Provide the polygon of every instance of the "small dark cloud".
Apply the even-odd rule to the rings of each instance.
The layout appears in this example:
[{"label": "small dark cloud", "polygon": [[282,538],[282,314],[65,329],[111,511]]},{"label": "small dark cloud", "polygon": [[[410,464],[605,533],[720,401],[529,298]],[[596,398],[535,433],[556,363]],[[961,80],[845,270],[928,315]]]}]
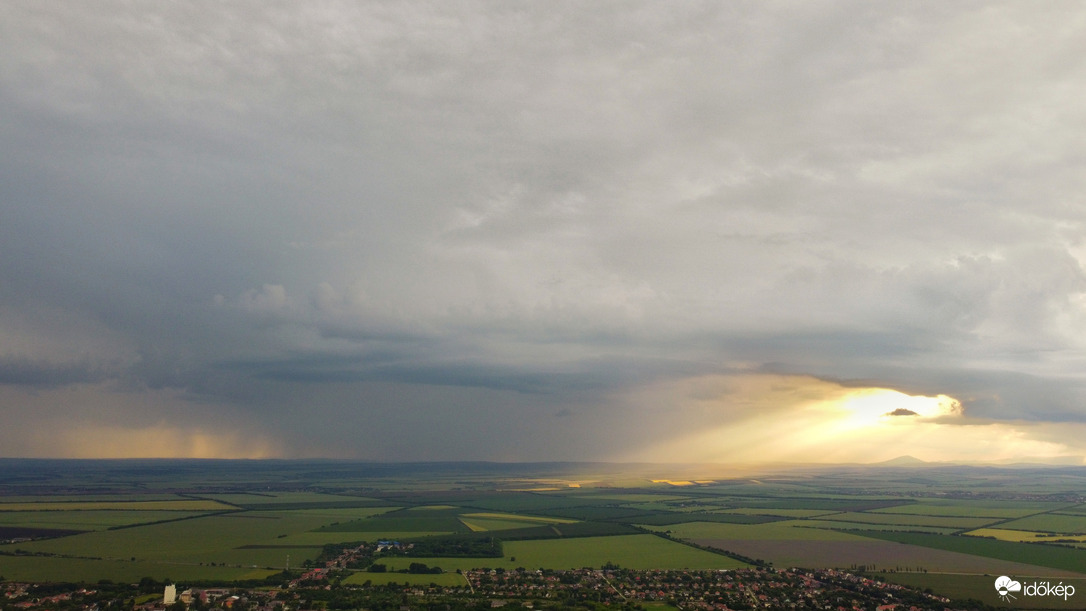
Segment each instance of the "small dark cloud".
[{"label": "small dark cloud", "polygon": [[915,411],[904,408],[899,408],[885,414],[883,415],[890,416],[918,416],[919,414]]}]

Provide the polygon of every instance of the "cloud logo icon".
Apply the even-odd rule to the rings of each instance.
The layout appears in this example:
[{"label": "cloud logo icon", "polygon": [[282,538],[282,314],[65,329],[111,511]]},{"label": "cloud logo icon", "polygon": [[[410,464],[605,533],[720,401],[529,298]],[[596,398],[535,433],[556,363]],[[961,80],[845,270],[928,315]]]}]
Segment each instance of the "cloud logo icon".
[{"label": "cloud logo icon", "polygon": [[1015,597],[1010,593],[1015,592],[1021,592],[1022,588],[1021,583],[1012,579],[1007,576],[999,576],[996,580],[994,585],[1000,597],[1005,601]]}]

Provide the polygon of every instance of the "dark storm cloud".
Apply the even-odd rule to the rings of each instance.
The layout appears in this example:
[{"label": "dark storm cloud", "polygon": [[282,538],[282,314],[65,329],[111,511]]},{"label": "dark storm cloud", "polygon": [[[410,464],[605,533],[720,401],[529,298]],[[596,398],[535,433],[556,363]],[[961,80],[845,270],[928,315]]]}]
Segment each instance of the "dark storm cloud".
[{"label": "dark storm cloud", "polygon": [[609,391],[677,376],[719,373],[721,369],[705,364],[644,358],[611,357],[552,364],[535,363],[530,367],[488,362],[430,362],[423,353],[390,351],[381,353],[343,355],[321,354],[300,355],[284,359],[265,361],[227,362],[219,364],[217,371],[229,371],[252,378],[304,384],[367,382],[388,382],[442,386],[460,386],[520,393],[551,395],[569,393]]},{"label": "dark storm cloud", "polygon": [[47,362],[34,362],[23,359],[1,359],[0,364],[0,384],[50,388],[67,385],[93,383],[111,379],[117,375],[117,371],[102,370],[88,363],[59,364]]},{"label": "dark storm cloud", "polygon": [[[1086,236],[1083,174],[1086,80],[1080,29],[1086,13],[1072,5],[989,4],[880,6],[857,2],[636,4],[330,3],[315,5],[237,3],[52,5],[12,1],[0,23],[0,385],[70,390],[118,424],[116,402],[145,421],[178,416],[187,403],[232,423],[259,421],[289,454],[333,444],[338,455],[411,458],[419,446],[384,447],[381,432],[421,436],[433,456],[516,459],[520,440],[540,438],[525,457],[595,456],[593,442],[610,420],[650,427],[697,427],[718,415],[637,403],[644,388],[696,376],[789,374],[959,398],[976,418],[1086,421]],[[509,444],[489,455],[467,430],[487,422],[509,434]],[[30,399],[11,400],[4,410],[29,412]]]}]

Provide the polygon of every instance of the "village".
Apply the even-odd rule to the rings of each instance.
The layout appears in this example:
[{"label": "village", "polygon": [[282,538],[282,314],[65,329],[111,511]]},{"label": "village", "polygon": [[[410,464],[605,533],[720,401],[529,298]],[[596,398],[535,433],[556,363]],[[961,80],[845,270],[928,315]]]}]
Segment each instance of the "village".
[{"label": "village", "polygon": [[750,609],[797,609],[902,611],[986,608],[980,603],[963,603],[846,572],[834,570],[756,569],[700,571],[672,570],[584,569],[563,571],[541,570],[475,570],[462,572],[463,586],[413,585],[406,583],[355,586],[338,583],[346,570],[325,568],[313,569],[281,588],[186,588],[179,593],[175,584],[166,585],[155,599],[135,605],[136,594],[102,596],[98,590],[81,587],[64,592],[31,584],[7,583],[0,607],[5,611],[44,610],[103,611],[107,609],[133,609],[141,611],[170,611],[226,609],[233,611],[309,611],[369,608],[378,611],[446,610],[503,608],[507,611],[554,609],[652,609],[671,608],[696,611],[720,611]]},{"label": "village", "polygon": [[703,610],[754,609],[864,609],[893,610],[946,608],[950,600],[895,585],[839,571],[827,570],[822,571],[757,569],[702,571],[668,570],[635,571],[617,568],[608,570],[585,569],[569,571],[470,571],[465,573],[472,592],[498,603],[521,603],[526,600],[559,600],[596,603],[606,606],[631,606],[638,608],[663,603],[679,609]]},{"label": "village", "polygon": [[[604,610],[675,609],[686,611],[720,611],[756,609],[816,609],[834,611],[907,611],[987,608],[981,602],[956,601],[842,570],[775,569],[766,567],[728,570],[634,570],[613,566],[572,570],[484,568],[457,572],[464,584],[454,586],[423,583],[407,578],[434,571],[419,562],[404,572],[403,583],[374,560],[411,552],[412,545],[382,540],[373,544],[359,543],[346,546],[329,546],[321,560],[292,573],[284,571],[280,584],[243,587],[183,587],[144,579],[138,584],[99,584],[98,589],[42,584],[6,583],[0,611],[129,611],[317,611],[363,609],[378,611],[453,611],[457,609],[520,611],[552,609]],[[360,585],[344,582],[351,576],[380,573],[385,578],[376,583],[366,580]]]}]

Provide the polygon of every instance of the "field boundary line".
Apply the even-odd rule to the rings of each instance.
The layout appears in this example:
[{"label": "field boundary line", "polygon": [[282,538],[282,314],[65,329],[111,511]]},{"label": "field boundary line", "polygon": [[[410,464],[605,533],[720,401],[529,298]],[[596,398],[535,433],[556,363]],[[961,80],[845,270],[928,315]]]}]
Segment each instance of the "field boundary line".
[{"label": "field boundary line", "polygon": [[662,531],[653,531],[634,525],[630,525],[646,534],[650,534],[672,542],[687,546],[692,548],[737,560],[746,564],[757,567],[760,566],[767,567],[772,565],[772,563],[750,558],[724,549],[698,544],[691,541],[674,537]]},{"label": "field boundary line", "polygon": [[246,510],[240,509],[235,510],[226,510],[208,513],[192,516],[186,516],[133,524],[119,525],[112,526],[105,529],[107,531],[114,531],[153,525],[169,523],[208,517],[230,514],[244,513]]},{"label": "field boundary line", "polygon": [[[1048,514],[1052,514],[1058,511],[1069,508],[1067,507],[1059,507],[1023,516],[996,521],[978,528],[998,528],[1000,525],[1019,520]],[[953,534],[962,535],[972,530],[977,530],[977,528],[960,530]],[[1069,507],[1076,507],[1084,503],[1073,503]],[[1022,531],[1025,532],[1041,532],[1039,531]],[[1009,530],[1021,530],[1019,529],[1006,529]]]}]

